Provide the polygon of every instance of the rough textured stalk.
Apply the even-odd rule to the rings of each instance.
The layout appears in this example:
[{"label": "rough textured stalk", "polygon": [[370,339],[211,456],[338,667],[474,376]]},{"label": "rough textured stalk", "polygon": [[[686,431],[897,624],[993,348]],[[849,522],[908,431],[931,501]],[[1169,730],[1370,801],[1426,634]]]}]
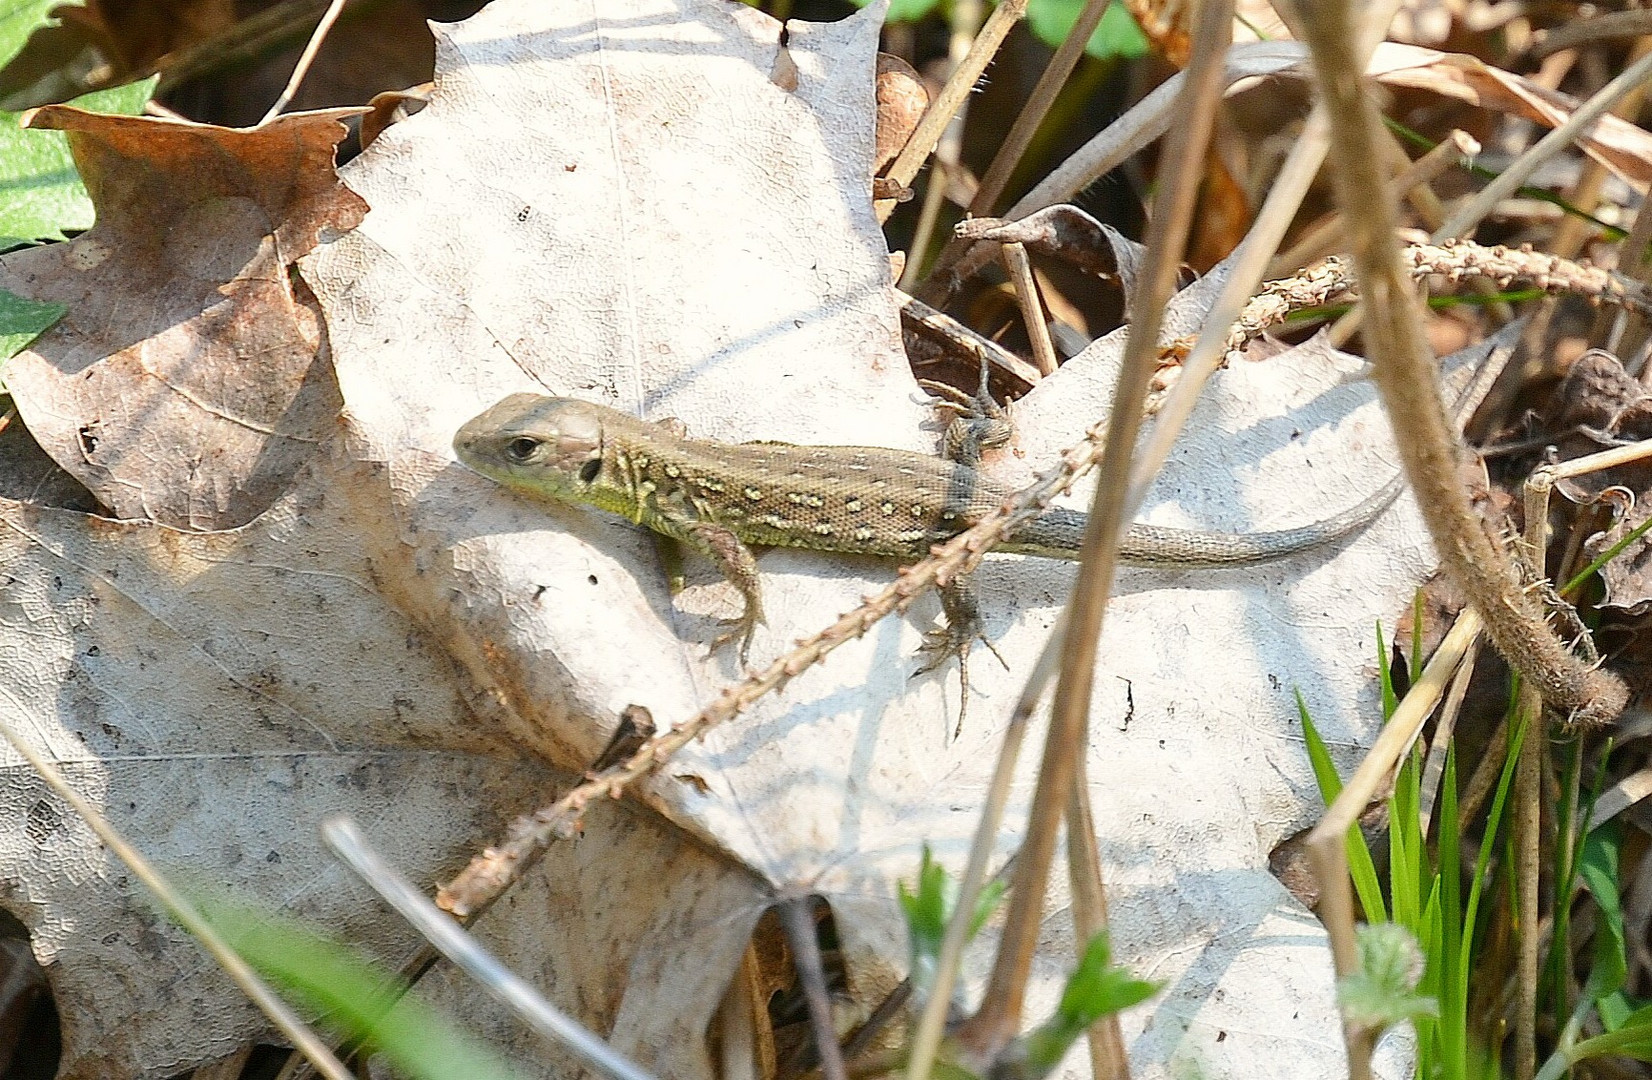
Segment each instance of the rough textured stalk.
[{"label": "rough textured stalk", "polygon": [[1352,50],[1352,23],[1347,3],[1324,0],[1299,8],[1328,112],[1339,168],[1333,171],[1361,286],[1366,344],[1406,470],[1444,566],[1485,620],[1491,642],[1549,703],[1581,726],[1598,726],[1614,720],[1623,710],[1628,694],[1619,678],[1581,662],[1549,629],[1538,601],[1526,591],[1509,554],[1491,540],[1458,481],[1459,446],[1441,397],[1435,363],[1423,335],[1409,280],[1394,235],[1398,222],[1391,200],[1370,195],[1388,190],[1378,149],[1382,132],[1379,114],[1365,93]]}]

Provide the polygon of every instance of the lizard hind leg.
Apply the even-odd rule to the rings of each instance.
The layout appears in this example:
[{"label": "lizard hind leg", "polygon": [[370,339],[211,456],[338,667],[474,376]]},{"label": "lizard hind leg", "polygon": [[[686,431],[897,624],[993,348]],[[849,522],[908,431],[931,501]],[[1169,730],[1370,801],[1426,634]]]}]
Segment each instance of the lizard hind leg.
[{"label": "lizard hind leg", "polygon": [[958,659],[960,679],[960,710],[953,734],[954,740],[960,735],[966,718],[970,692],[968,659],[976,640],[984,645],[1007,670],[1009,666],[993,644],[984,634],[976,595],[968,578],[959,578],[941,587],[940,592],[945,625],[927,632],[920,652],[924,658],[921,666],[912,673],[912,678],[934,671],[953,656]]},{"label": "lizard hind leg", "polygon": [[947,459],[974,467],[978,464],[984,452],[1007,444],[1013,435],[1013,428],[1007,409],[996,402],[991,395],[987,380],[987,367],[983,363],[981,384],[973,396],[948,385],[929,380],[919,380],[919,385],[935,397],[935,408],[953,417],[944,434],[942,452]]}]

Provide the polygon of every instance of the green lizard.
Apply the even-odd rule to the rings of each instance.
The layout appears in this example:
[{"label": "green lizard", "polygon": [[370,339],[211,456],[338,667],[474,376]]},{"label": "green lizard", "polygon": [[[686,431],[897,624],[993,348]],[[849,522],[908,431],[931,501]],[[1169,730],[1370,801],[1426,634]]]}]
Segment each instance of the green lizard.
[{"label": "green lizard", "polygon": [[[580,400],[523,393],[509,396],[464,424],[453,438],[454,451],[464,464],[510,489],[539,498],[593,507],[626,517],[710,557],[745,598],[745,612],[718,644],[739,636],[743,663],[754,627],[763,621],[760,580],[750,546],[773,546],[908,559],[925,557],[932,546],[962,531],[1005,500],[1010,492],[964,462],[888,448],[759,442],[732,444],[686,438],[671,427]],[[1224,534],[1133,524],[1121,542],[1120,559],[1131,565],[1181,569],[1236,566],[1279,559],[1343,538],[1368,523],[1393,501],[1404,483],[1398,478],[1350,509],[1304,527],[1271,532]],[[1087,520],[1082,512],[1052,507],[997,544],[997,551],[1076,560]]]}]

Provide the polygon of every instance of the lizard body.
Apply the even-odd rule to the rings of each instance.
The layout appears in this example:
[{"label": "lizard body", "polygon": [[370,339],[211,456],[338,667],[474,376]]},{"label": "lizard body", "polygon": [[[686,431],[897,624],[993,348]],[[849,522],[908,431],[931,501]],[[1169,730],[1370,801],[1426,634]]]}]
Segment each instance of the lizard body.
[{"label": "lizard body", "polygon": [[[961,532],[1008,497],[1008,491],[968,464],[906,451],[878,447],[798,445],[772,442],[729,444],[683,437],[667,427],[576,399],[516,393],[464,424],[453,440],[460,461],[506,487],[538,498],[594,507],[621,515],[710,556],[744,595],[747,611],[739,623],[746,636],[763,617],[756,566],[747,544],[913,559],[927,555],[931,546]],[[1398,479],[1339,515],[1295,529],[1245,534],[1216,533],[1133,524],[1121,542],[1120,560],[1131,565],[1181,569],[1235,566],[1279,559],[1340,539],[1369,522],[1397,496],[1402,482]],[[995,545],[997,551],[1076,560],[1087,521],[1082,512],[1052,507]]]}]

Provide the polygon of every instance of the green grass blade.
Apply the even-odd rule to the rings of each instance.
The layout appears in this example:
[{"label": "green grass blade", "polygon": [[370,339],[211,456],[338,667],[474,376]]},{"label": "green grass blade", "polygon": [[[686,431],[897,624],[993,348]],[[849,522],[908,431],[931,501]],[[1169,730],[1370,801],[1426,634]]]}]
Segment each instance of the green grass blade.
[{"label": "green grass blade", "polygon": [[[1385,922],[1388,918],[1379,878],[1369,849],[1357,823],[1350,826],[1346,842],[1348,863],[1355,890],[1367,921],[1375,923]],[[1323,801],[1328,808],[1341,792],[1342,785],[1326,746],[1312,719],[1299,689],[1296,698],[1311,766]]]},{"label": "green grass blade", "polygon": [[1543,971],[1543,991],[1547,997],[1547,1007],[1555,1016],[1568,1016],[1572,1011],[1568,973],[1570,961],[1570,916],[1578,849],[1576,802],[1582,763],[1581,738],[1572,738],[1567,745],[1568,754],[1554,819],[1558,822],[1555,859],[1556,869],[1549,883],[1551,890],[1550,909],[1553,914],[1552,929]]},{"label": "green grass blade", "polygon": [[1420,929],[1426,890],[1433,875],[1427,865],[1426,843],[1420,829],[1420,766],[1415,752],[1407,756],[1396,775],[1393,793],[1389,799],[1390,873],[1390,900],[1393,919],[1416,934]]},{"label": "green grass blade", "polygon": [[1490,857],[1495,848],[1506,804],[1507,797],[1527,728],[1527,718],[1520,714],[1510,733],[1507,754],[1487,818],[1484,838],[1477,858],[1463,920],[1463,933],[1459,957],[1460,970],[1465,980],[1470,969],[1476,919]]},{"label": "green grass blade", "polygon": [[401,1074],[420,1080],[510,1080],[515,1074],[491,1050],[413,995],[401,995],[394,973],[377,967],[350,947],[273,912],[223,897],[197,896],[198,907],[237,952],[268,979],[323,1017],[326,1025],[355,1038],[362,1038],[392,1061]]},{"label": "green grass blade", "polygon": [[1599,911],[1594,934],[1594,955],[1585,990],[1590,1000],[1598,1000],[1619,990],[1625,985],[1627,970],[1626,946],[1621,898],[1620,861],[1621,829],[1616,822],[1607,822],[1586,836],[1578,863],[1578,872]]},{"label": "green grass blade", "polygon": [[1463,1078],[1467,1070],[1467,971],[1463,951],[1464,926],[1460,882],[1460,840],[1455,747],[1454,741],[1448,746],[1438,807],[1438,863],[1441,868],[1441,934],[1438,951],[1440,1016],[1438,1021],[1439,1055],[1445,1078]]},{"label": "green grass blade", "polygon": [[1397,705],[1397,697],[1393,682],[1387,643],[1384,639],[1382,625],[1379,619],[1376,625],[1377,661],[1382,701],[1382,713],[1384,724],[1391,717]]}]

